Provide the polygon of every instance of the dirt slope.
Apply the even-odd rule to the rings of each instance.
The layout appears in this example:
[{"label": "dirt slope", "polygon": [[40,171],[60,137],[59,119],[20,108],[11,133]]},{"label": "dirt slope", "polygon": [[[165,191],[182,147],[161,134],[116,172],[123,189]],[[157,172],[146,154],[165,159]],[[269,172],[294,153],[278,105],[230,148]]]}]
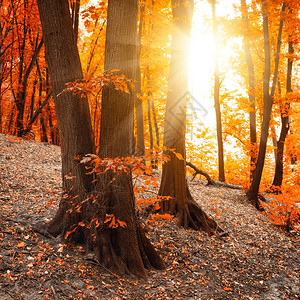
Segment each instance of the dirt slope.
[{"label": "dirt slope", "polygon": [[[300,243],[299,236],[289,236],[276,228],[245,201],[243,191],[212,187],[205,187],[198,179],[190,183],[193,195],[210,215],[214,216],[219,223],[229,234],[226,238],[209,237],[200,232],[186,231],[176,226],[176,219],[169,221],[159,221],[152,229],[147,225],[151,239],[164,259],[167,269],[163,271],[150,270],[148,282],[128,277],[122,278],[105,270],[90,254],[86,254],[80,246],[73,247],[62,243],[60,239],[47,238],[31,229],[31,224],[49,220],[57,208],[61,191],[60,164],[60,148],[36,142],[20,140],[10,136],[0,135],[0,299],[180,299],[300,299]],[[140,217],[145,222],[144,216]]]}]

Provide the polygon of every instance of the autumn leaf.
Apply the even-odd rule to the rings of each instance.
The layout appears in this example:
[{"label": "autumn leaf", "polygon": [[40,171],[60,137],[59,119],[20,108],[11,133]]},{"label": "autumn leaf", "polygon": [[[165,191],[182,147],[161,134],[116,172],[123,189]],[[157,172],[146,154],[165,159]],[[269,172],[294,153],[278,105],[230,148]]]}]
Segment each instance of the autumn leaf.
[{"label": "autumn leaf", "polygon": [[75,226],[72,230],[66,232],[66,233],[64,237],[66,239],[67,239],[69,235],[76,231],[76,229],[79,227]]},{"label": "autumn leaf", "polygon": [[126,222],[122,221],[118,219],[117,220],[117,221],[121,227],[126,228],[124,227],[128,227],[127,226]]},{"label": "autumn leaf", "polygon": [[175,152],[174,151],[175,156],[180,160],[184,160],[183,156],[179,153]]},{"label": "autumn leaf", "polygon": [[85,225],[84,221],[82,221],[77,224],[79,226],[84,227]]},{"label": "autumn leaf", "polygon": [[46,204],[45,208],[47,208],[56,200],[54,198],[52,199]]},{"label": "autumn leaf", "polygon": [[21,243],[17,244],[18,249],[19,248],[23,248],[25,244],[24,242],[19,242]]}]

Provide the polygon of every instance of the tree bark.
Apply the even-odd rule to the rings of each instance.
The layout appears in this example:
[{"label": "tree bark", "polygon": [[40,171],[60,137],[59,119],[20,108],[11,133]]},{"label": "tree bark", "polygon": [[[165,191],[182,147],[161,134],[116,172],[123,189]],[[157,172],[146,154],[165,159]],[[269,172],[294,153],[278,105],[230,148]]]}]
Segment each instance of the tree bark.
[{"label": "tree bark", "polygon": [[[146,277],[145,268],[152,266],[160,269],[163,268],[163,263],[151,244],[142,231],[137,220],[135,212],[135,202],[133,190],[132,177],[130,173],[123,173],[118,176],[111,173],[107,173],[103,175],[101,183],[105,190],[108,185],[111,188],[99,199],[105,201],[110,198],[108,212],[113,214],[119,219],[126,222],[128,229],[118,228],[110,234],[110,239],[114,244],[115,254],[122,259],[126,266],[124,271],[128,271],[141,277]],[[136,74],[137,46],[137,30],[138,0],[109,0],[108,9],[105,54],[105,70],[117,69],[128,78],[135,78]],[[104,158],[108,157],[112,158],[129,156],[134,154],[134,139],[133,135],[134,117],[134,95],[118,91],[111,85],[103,89],[101,118],[100,135],[100,148],[99,157]],[[105,259],[107,254],[103,249],[99,253],[101,260]],[[115,184],[110,184],[113,179]]]},{"label": "tree bark", "polygon": [[[48,63],[54,95],[61,141],[63,178],[68,179],[63,181],[64,196],[61,201],[59,209],[55,216],[49,224],[48,229],[52,235],[56,236],[60,234],[68,241],[84,243],[89,251],[94,251],[98,259],[106,268],[119,273],[131,273],[146,279],[146,268],[153,266],[157,268],[163,268],[163,262],[142,230],[135,214],[135,205],[131,174],[123,172],[118,177],[115,173],[107,172],[95,178],[92,174],[87,175],[85,165],[77,163],[74,157],[83,156],[90,153],[94,153],[94,146],[90,113],[87,99],[80,96],[67,93],[61,93],[66,83],[82,78],[82,71],[67,0],[52,0],[50,8],[47,0],[38,0],[38,4],[44,33],[46,56]],[[122,93],[111,85],[103,88],[101,125],[100,134],[100,158],[107,158],[123,157],[133,154],[133,109],[134,99],[132,94]],[[137,0],[110,0],[108,6],[108,17],[105,62],[106,69],[118,69],[129,78],[134,78],[136,54],[137,11],[138,7]],[[110,228],[105,222],[107,214],[112,214],[116,218],[125,222],[127,227]]]},{"label": "tree bark", "polygon": [[178,158],[172,151],[168,150],[166,153],[172,159],[163,165],[161,183],[159,191],[159,196],[170,196],[172,200],[162,201],[161,206],[161,211],[179,215],[179,225],[185,228],[189,227],[197,230],[202,229],[208,233],[212,234],[218,231],[216,222],[208,217],[192,197],[187,186],[186,179],[185,146],[186,116],[186,95],[188,87],[188,63],[189,41],[194,1],[172,0],[173,18],[173,27],[170,69],[168,85],[168,90],[164,128],[164,145],[167,149],[173,149],[182,156],[182,159]]}]

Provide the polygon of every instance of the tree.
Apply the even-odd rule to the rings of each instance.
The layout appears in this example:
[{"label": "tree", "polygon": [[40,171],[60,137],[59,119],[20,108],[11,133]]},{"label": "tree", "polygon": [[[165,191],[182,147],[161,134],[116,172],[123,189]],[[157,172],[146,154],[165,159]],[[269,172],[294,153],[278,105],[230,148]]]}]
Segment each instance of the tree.
[{"label": "tree", "polygon": [[164,126],[164,146],[168,149],[174,149],[176,153],[167,149],[167,154],[171,160],[163,165],[161,183],[159,191],[159,196],[164,197],[171,197],[171,200],[162,201],[161,206],[161,210],[173,214],[179,214],[179,225],[185,228],[189,227],[198,230],[201,228],[212,235],[217,230],[217,226],[216,222],[208,217],[197,203],[193,199],[188,189],[186,180],[185,143],[186,119],[186,94],[188,86],[188,59],[189,41],[193,8],[193,1],[177,0],[172,0],[173,19],[174,25],[172,36],[171,58],[165,119]]},{"label": "tree", "polygon": [[6,20],[11,19],[12,13],[12,7],[5,5],[4,1],[2,0],[0,2],[0,132],[3,132],[3,120],[4,113],[3,104],[3,100],[5,93],[9,90],[9,86],[5,86],[5,83],[9,75],[9,66],[8,68],[10,58],[8,53],[9,53],[11,42],[8,38],[12,29],[12,24]]},{"label": "tree", "polygon": [[218,154],[219,177],[219,181],[225,182],[224,156],[223,146],[222,129],[221,111],[220,104],[220,79],[218,49],[218,29],[216,15],[216,0],[212,0],[212,5],[213,27],[215,52],[214,55],[215,62],[214,71],[214,99],[216,118],[217,132]]},{"label": "tree", "polygon": [[[62,93],[66,83],[82,78],[82,71],[67,0],[52,0],[50,8],[47,0],[38,0],[38,3],[43,30],[46,53],[53,90],[60,133],[62,156],[62,168],[64,196],[61,200],[59,208],[55,216],[49,224],[48,229],[54,236],[62,234],[66,240],[84,243],[89,251],[94,251],[100,262],[106,267],[116,272],[123,273],[132,273],[143,278],[147,277],[145,269],[150,267],[163,268],[163,262],[142,230],[136,216],[131,173],[121,172],[118,177],[114,172],[106,172],[97,178],[92,174],[87,175],[84,164],[79,164],[74,157],[83,156],[94,152],[95,147],[93,142],[92,127],[88,102],[86,98],[79,95],[66,92]],[[112,84],[103,89],[100,141],[101,146],[99,154],[101,158],[112,158],[132,155],[133,133],[133,109],[134,101],[133,94],[125,93],[116,90]],[[108,7],[107,33],[105,57],[105,68],[117,68],[124,74],[132,78],[135,70],[136,50],[137,18],[138,4],[137,0],[110,0]],[[113,228],[107,225],[109,218],[116,220],[122,220],[122,225],[117,228]]]},{"label": "tree", "polygon": [[[273,181],[272,185],[280,189],[282,184],[283,178],[283,158],[285,141],[289,131],[290,118],[289,113],[290,103],[283,103],[281,110],[281,130],[279,138],[277,142],[277,153],[275,165],[275,172]],[[292,40],[288,40],[288,54],[290,55],[288,58],[287,68],[286,89],[287,94],[292,92],[292,73],[293,61],[291,57],[294,53],[293,44]]]},{"label": "tree", "polygon": [[140,60],[141,46],[142,48],[141,41],[142,37],[143,21],[143,16],[145,8],[145,4],[141,2],[139,12],[140,10],[140,17],[138,31],[138,41],[137,39],[138,47],[136,65],[136,70],[135,99],[135,107],[136,129],[136,155],[141,156],[145,155],[145,144],[144,131],[143,108],[143,102],[141,98],[142,97],[141,84],[141,77]]},{"label": "tree", "polygon": [[[279,60],[281,43],[281,39],[283,24],[283,20],[281,17],[277,40],[277,46],[275,59],[275,63],[274,74],[270,93],[269,89],[271,74],[271,54],[270,43],[269,26],[268,9],[268,5],[266,0],[262,0],[263,27],[264,39],[264,47],[265,63],[264,67],[263,90],[263,100],[264,104],[263,109],[263,120],[261,130],[261,135],[258,155],[257,162],[253,174],[253,180],[250,187],[249,191],[247,193],[248,198],[257,209],[261,209],[260,202],[259,204],[258,197],[259,187],[265,160],[266,149],[269,132],[269,126],[271,117],[273,102],[277,80],[279,64]],[[283,3],[282,8],[283,13],[285,9],[285,3]]]},{"label": "tree", "polygon": [[[251,53],[250,40],[246,31],[243,39],[243,43],[246,59],[248,70],[248,83],[249,87],[248,90],[250,109],[249,115],[250,125],[250,141],[251,145],[250,154],[250,183],[253,179],[253,169],[255,165],[257,157],[257,146],[256,123],[256,116],[255,93],[255,72],[254,65]],[[245,23],[246,29],[249,29],[249,21],[246,0],[241,0],[241,5],[242,17]]]},{"label": "tree", "polygon": [[44,57],[43,40],[36,1],[30,0],[21,0],[17,1],[7,0],[1,0],[0,5],[0,96],[1,110],[0,129],[3,133],[14,134],[27,138],[32,138],[33,136],[38,140],[48,141],[48,136],[56,127],[56,117],[54,113],[50,113],[51,106],[54,106],[52,97],[49,102],[44,100],[48,99],[47,73]]},{"label": "tree", "polygon": [[26,104],[28,97],[28,92],[30,85],[30,77],[37,60],[43,44],[38,27],[38,16],[36,4],[32,1],[19,1],[17,4],[15,1],[11,1],[12,16],[10,21],[12,24],[13,34],[11,34],[11,42],[10,87],[15,104],[16,114],[16,134],[20,137],[24,135],[25,126]]}]

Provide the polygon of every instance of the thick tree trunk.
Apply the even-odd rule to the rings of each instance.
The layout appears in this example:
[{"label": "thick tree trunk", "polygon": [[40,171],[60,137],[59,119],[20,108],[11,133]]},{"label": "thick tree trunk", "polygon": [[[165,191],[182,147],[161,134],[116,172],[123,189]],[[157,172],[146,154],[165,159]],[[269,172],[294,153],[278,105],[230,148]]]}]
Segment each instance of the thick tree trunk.
[{"label": "thick tree trunk", "polygon": [[[123,173],[117,177],[115,174],[108,173],[103,175],[102,182],[103,188],[108,193],[101,198],[105,201],[110,200],[107,211],[108,213],[112,213],[119,219],[127,223],[127,228],[118,228],[109,232],[109,240],[114,243],[113,248],[117,257],[121,258],[126,267],[124,271],[128,271],[142,277],[146,277],[145,268],[149,268],[151,265],[157,268],[162,268],[164,264],[142,231],[136,218],[135,209],[135,202],[131,174]],[[107,30],[105,53],[105,70],[117,69],[128,78],[135,78],[137,53],[137,30],[138,0],[110,0],[108,5]],[[103,89],[101,118],[100,135],[100,151],[99,156],[102,158],[108,157],[112,158],[129,156],[134,154],[134,139],[133,135],[134,117],[134,95],[125,93],[118,91],[111,85]],[[102,249],[99,254],[102,261],[106,259],[107,253]],[[113,184],[110,183],[114,180]]]},{"label": "thick tree trunk", "polygon": [[[92,130],[88,103],[87,99],[68,93],[62,93],[66,86],[66,83],[82,77],[82,71],[69,11],[68,1],[56,0],[51,2],[51,10],[46,0],[39,0],[38,3],[44,38],[46,59],[48,64],[55,101],[55,105],[58,123],[61,144],[62,160],[62,169],[63,189],[66,195],[61,201],[59,211],[49,225],[49,230],[54,236],[67,231],[72,223],[65,214],[67,209],[71,207],[72,198],[82,199],[94,189],[91,179],[86,173],[84,166],[78,164],[74,159],[74,157],[94,152],[94,146],[92,140]],[[75,175],[76,181],[66,179],[69,174]]]},{"label": "thick tree trunk", "polygon": [[[74,157],[83,156],[89,153],[94,153],[94,146],[89,108],[87,99],[68,93],[61,93],[66,83],[82,77],[82,71],[67,0],[52,0],[50,8],[47,0],[38,0],[40,15],[42,23],[45,42],[46,55],[54,94],[61,141],[63,178],[68,179],[63,181],[64,196],[60,203],[59,211],[49,224],[48,229],[54,236],[61,234],[69,241],[85,243],[89,251],[94,251],[100,262],[106,267],[118,273],[132,273],[140,277],[147,278],[145,268],[152,266],[163,269],[163,262],[142,230],[136,218],[134,197],[131,174],[122,173],[118,176],[114,173],[109,172],[98,176],[98,182],[94,183],[94,176],[86,174],[85,166],[77,162]],[[106,69],[118,69],[129,78],[134,78],[136,52],[137,0],[110,0],[108,7],[108,17],[106,47],[105,64]],[[133,95],[116,91],[112,85],[103,89],[100,141],[100,157],[108,157],[112,158],[126,156],[133,154]],[[126,227],[111,228],[105,222],[107,215],[112,215],[126,223]]]},{"label": "thick tree trunk", "polygon": [[[248,90],[250,109],[249,115],[250,127],[250,141],[251,145],[250,156],[250,183],[253,179],[253,171],[256,163],[257,157],[257,145],[256,122],[256,109],[255,100],[256,102],[255,95],[255,73],[254,66],[251,53],[250,45],[250,41],[248,37],[248,33],[246,32],[243,40],[243,44],[245,53],[248,70],[248,76],[249,86]],[[247,7],[246,0],[241,0],[242,17],[245,22],[247,30],[249,29],[249,25],[248,12]]]},{"label": "thick tree trunk", "polygon": [[168,196],[173,197],[169,200],[161,202],[161,211],[179,215],[179,225],[185,228],[189,227],[198,230],[200,228],[211,234],[217,231],[217,224],[206,215],[201,208],[192,198],[189,192],[186,181],[185,144],[186,118],[186,95],[188,87],[188,59],[189,41],[191,26],[193,7],[193,1],[177,0],[173,0],[172,3],[174,23],[174,27],[172,37],[172,44],[170,70],[168,85],[168,90],[164,128],[164,146],[169,149],[173,149],[182,156],[182,159],[178,158],[172,151],[166,151],[171,160],[163,165],[161,183],[159,193],[160,196]]}]

